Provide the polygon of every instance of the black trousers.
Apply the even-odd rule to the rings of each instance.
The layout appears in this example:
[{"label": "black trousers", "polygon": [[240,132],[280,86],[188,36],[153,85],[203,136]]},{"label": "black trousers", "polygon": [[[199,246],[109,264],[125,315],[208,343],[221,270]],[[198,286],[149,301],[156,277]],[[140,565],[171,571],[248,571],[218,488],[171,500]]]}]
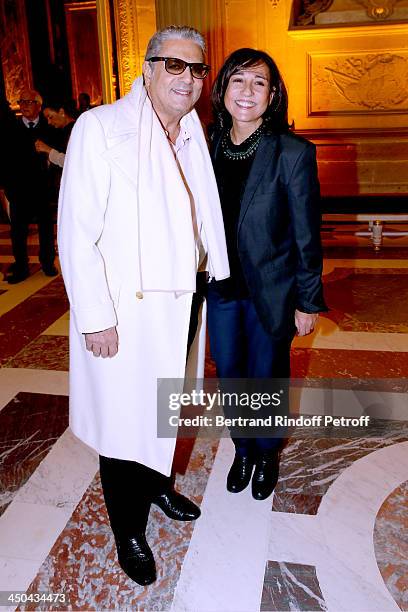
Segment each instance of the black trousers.
[{"label": "black trousers", "polygon": [[144,465],[134,461],[120,460],[99,455],[101,484],[112,530],[116,536],[134,536],[145,532],[151,504],[155,496],[166,491],[172,487],[172,479]]},{"label": "black trousers", "polygon": [[27,244],[29,225],[35,219],[38,225],[39,239],[39,259],[43,268],[51,267],[55,259],[54,230],[53,212],[51,206],[45,199],[40,201],[33,200],[29,201],[25,198],[15,198],[10,201],[10,216],[11,232],[12,250],[17,269],[24,270],[28,268],[28,255]]},{"label": "black trousers", "polygon": [[[279,408],[270,408],[271,415],[276,414],[283,415],[288,413],[288,383],[290,375],[290,348],[293,337],[276,339],[266,332],[258,316],[253,302],[250,298],[244,299],[228,299],[219,292],[215,283],[210,283],[207,296],[208,310],[208,326],[211,352],[216,364],[217,375],[221,380],[220,384],[224,392],[233,392],[238,390],[232,381],[223,382],[222,379],[246,379],[249,390],[255,392],[263,391],[267,392],[274,388],[273,380],[278,378],[285,391],[282,397],[282,402]],[[281,446],[287,430],[280,426],[264,432],[268,435],[250,438],[237,434],[236,430],[231,430],[231,436],[238,454],[245,455],[273,451]],[[230,419],[237,415],[236,408],[224,408],[225,416]],[[256,379],[256,383],[251,388],[251,379]],[[250,416],[262,416],[254,413]],[[265,379],[264,385],[260,379]]]}]

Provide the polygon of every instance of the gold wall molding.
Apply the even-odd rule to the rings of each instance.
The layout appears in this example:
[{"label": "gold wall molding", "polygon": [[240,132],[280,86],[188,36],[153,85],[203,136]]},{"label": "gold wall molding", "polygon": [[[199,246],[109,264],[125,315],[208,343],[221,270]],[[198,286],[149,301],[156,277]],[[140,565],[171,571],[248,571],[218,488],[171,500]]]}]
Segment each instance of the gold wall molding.
[{"label": "gold wall molding", "polygon": [[112,103],[115,99],[115,77],[113,69],[113,58],[112,37],[110,15],[109,0],[96,0],[98,33],[100,61],[102,88],[102,97],[104,103]]},{"label": "gold wall molding", "polygon": [[329,26],[322,28],[321,26],[301,27],[294,29],[288,29],[289,37],[295,40],[303,40],[314,39],[318,40],[333,39],[340,41],[345,38],[355,38],[371,36],[383,36],[390,37],[396,35],[403,35],[408,36],[408,23],[399,23],[393,24],[388,22],[381,25],[377,24],[373,25],[366,25],[346,27],[337,27]]},{"label": "gold wall molding", "polygon": [[374,53],[372,51],[353,53],[312,53],[308,55],[308,116],[319,115],[328,115],[402,113],[408,112],[408,50],[401,49],[392,51],[387,50]]},{"label": "gold wall molding", "polygon": [[0,60],[2,63],[6,97],[14,110],[18,108],[18,99],[23,88],[33,88],[33,82],[30,51],[25,7],[24,0],[14,0],[7,2],[0,2]]},{"label": "gold wall molding", "polygon": [[116,0],[114,5],[115,9],[115,20],[116,32],[118,43],[118,62],[119,84],[122,95],[130,90],[133,80],[141,72],[140,51],[137,23],[137,10],[134,2],[127,0]]},{"label": "gold wall molding", "polygon": [[296,134],[312,140],[316,143],[316,140],[340,142],[340,141],[345,142],[359,140],[386,138],[393,139],[402,137],[408,140],[408,127],[403,127],[399,128],[337,128],[315,129],[302,129],[296,130]]},{"label": "gold wall molding", "polygon": [[[135,78],[141,74],[147,42],[156,30],[156,12],[154,0],[113,0],[115,31],[117,47],[118,72],[120,95],[128,93]],[[112,51],[112,36],[110,24],[109,0],[96,0],[98,15],[98,28],[101,58],[104,101],[109,102],[115,99],[113,78]]]}]

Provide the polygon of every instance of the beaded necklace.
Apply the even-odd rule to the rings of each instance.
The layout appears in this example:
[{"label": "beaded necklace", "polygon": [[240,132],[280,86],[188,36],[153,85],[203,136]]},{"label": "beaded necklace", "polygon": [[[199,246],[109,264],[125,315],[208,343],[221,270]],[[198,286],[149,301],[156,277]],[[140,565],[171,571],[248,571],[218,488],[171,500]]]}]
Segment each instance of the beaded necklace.
[{"label": "beaded necklace", "polygon": [[[243,142],[239,145],[234,145],[231,140],[229,132],[225,133],[222,139],[221,146],[224,156],[231,160],[245,160],[252,156],[255,152],[263,135],[264,126],[263,124],[258,128]],[[231,145],[236,149],[237,150],[231,150]]]}]

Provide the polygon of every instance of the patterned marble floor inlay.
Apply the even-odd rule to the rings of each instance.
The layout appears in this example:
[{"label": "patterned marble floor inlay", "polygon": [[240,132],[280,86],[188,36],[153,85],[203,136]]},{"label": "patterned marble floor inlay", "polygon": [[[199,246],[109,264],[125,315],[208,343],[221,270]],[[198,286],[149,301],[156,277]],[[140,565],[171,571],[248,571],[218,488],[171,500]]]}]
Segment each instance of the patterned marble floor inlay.
[{"label": "patterned marble floor inlay", "polygon": [[268,561],[266,567],[260,612],[285,611],[305,611],[316,612],[321,610],[326,611],[327,607],[320,589],[314,566],[289,563],[281,563],[273,561]]},{"label": "patterned marble floor inlay", "polygon": [[381,507],[377,515],[374,531],[374,545],[378,566],[387,587],[401,610],[408,610],[408,480],[390,494]]},{"label": "patterned marble floor inlay", "polygon": [[18,368],[23,368],[47,370],[68,371],[69,365],[68,337],[64,336],[50,335],[40,335],[19,351],[14,358],[7,363],[7,367]]},{"label": "patterned marble floor inlay", "polygon": [[[140,588],[120,570],[103,500],[95,452],[81,443],[68,428],[68,305],[61,277],[49,279],[39,270],[37,229],[29,227],[30,279],[12,287],[1,279],[12,261],[8,224],[1,224],[0,231],[0,341],[1,391],[0,425],[0,587],[68,594],[69,606],[26,604],[20,610],[130,610],[182,612],[269,612],[280,611],[381,612],[408,609],[408,484],[405,480],[408,432],[405,419],[403,398],[408,388],[408,239],[384,240],[384,248],[377,254],[366,240],[325,232],[324,282],[330,311],[320,317],[315,333],[305,338],[296,338],[292,352],[292,376],[306,381],[299,412],[311,415],[316,408],[321,378],[336,379],[333,388],[343,390],[356,381],[359,391],[379,392],[390,412],[388,421],[374,421],[379,412],[369,412],[375,425],[367,436],[331,437],[327,430],[294,430],[282,455],[280,477],[274,496],[262,502],[253,500],[250,487],[236,496],[226,491],[225,479],[235,451],[229,438],[216,442],[203,439],[178,440],[174,464],[179,490],[202,506],[202,516],[193,524],[172,521],[156,508],[151,511],[147,533],[157,561],[158,579],[153,587]],[[215,376],[215,367],[207,346],[206,377]],[[370,379],[381,379],[379,388],[370,388]],[[345,391],[340,400],[354,410]]]},{"label": "patterned marble floor inlay", "polygon": [[325,298],[330,307],[330,311],[324,315],[333,320],[343,331],[404,332],[408,332],[408,269],[373,268],[335,268],[332,272],[324,277],[325,287]]},{"label": "patterned marble floor inlay", "polygon": [[293,348],[291,352],[291,366],[293,378],[325,378],[330,379],[334,378],[371,379],[408,379],[408,363],[407,354],[402,352],[358,350],[335,349],[297,348]]},{"label": "patterned marble floor inlay", "polygon": [[321,501],[330,486],[342,472],[360,458],[380,448],[408,440],[408,421],[378,421],[376,426],[371,427],[369,436],[362,438],[327,438],[327,429],[316,427],[313,437],[303,431],[295,431],[283,451],[279,479],[273,499],[273,511],[301,514],[316,515]]},{"label": "patterned marble floor inlay", "polygon": [[2,316],[0,322],[0,334],[2,334],[2,341],[0,345],[0,362],[3,366],[31,341],[45,330],[52,323],[66,312],[69,307],[61,277],[54,280],[30,297]]},{"label": "patterned marble floor inlay", "polygon": [[[170,608],[181,566],[189,544],[194,525],[170,520],[160,511],[153,507],[150,514],[147,532],[147,538],[156,558],[158,578],[153,588],[139,587],[124,574],[117,563],[115,547],[104,504],[99,475],[97,475],[43,564],[27,593],[42,591],[65,592],[69,597],[72,609],[83,610],[166,610]],[[191,456],[187,473],[177,478],[176,488],[196,502],[201,502],[217,445],[203,440],[197,440]],[[28,610],[37,608],[26,605],[20,609]],[[179,451],[178,462],[182,463]]]},{"label": "patterned marble floor inlay", "polygon": [[4,512],[18,491],[29,478],[66,428],[68,424],[68,398],[63,396],[47,395],[32,393],[20,393],[0,411],[0,516]]}]

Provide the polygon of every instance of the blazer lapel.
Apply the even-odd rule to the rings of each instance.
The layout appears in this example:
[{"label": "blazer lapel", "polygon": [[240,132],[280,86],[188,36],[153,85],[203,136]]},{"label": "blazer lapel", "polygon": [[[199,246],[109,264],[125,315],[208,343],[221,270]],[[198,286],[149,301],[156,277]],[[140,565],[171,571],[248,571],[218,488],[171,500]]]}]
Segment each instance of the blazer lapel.
[{"label": "blazer lapel", "polygon": [[221,142],[222,136],[222,132],[220,131],[216,131],[213,137],[213,140],[210,145],[210,152],[213,163],[216,160],[219,152],[219,147]]},{"label": "blazer lapel", "polygon": [[238,227],[238,233],[247,210],[252,200],[256,190],[267,168],[271,164],[277,148],[277,137],[273,134],[265,134],[260,143],[256,152],[246,185],[241,203]]}]

